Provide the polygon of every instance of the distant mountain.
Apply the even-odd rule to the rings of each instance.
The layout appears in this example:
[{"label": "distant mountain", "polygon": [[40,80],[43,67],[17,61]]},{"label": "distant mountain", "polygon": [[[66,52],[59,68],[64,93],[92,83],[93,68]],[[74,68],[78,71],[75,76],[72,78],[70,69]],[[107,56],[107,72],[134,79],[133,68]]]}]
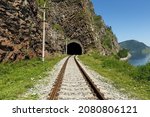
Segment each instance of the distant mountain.
[{"label": "distant mountain", "polygon": [[121,42],[120,45],[122,48],[128,49],[132,56],[132,58],[142,58],[146,56],[148,55],[146,54],[150,54],[150,47],[149,47],[145,44],[141,42],[134,40],[126,40],[128,41]]}]

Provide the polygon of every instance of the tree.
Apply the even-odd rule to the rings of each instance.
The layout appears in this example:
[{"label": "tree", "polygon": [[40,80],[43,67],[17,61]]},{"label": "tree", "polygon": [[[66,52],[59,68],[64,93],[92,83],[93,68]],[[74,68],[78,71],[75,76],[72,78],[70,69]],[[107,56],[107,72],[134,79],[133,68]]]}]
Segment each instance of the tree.
[{"label": "tree", "polygon": [[128,50],[123,48],[123,49],[120,50],[117,55],[121,58],[124,58],[128,56]]}]

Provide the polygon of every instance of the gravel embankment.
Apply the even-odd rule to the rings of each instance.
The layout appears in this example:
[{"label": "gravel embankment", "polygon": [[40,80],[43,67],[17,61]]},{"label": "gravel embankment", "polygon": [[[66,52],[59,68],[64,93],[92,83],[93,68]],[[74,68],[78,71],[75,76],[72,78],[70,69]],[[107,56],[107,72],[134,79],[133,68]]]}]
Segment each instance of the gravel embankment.
[{"label": "gravel embankment", "polygon": [[104,95],[105,98],[111,100],[127,100],[129,99],[128,95],[126,95],[122,93],[112,85],[112,83],[106,78],[102,76],[96,72],[92,70],[87,66],[83,65],[81,61],[79,60],[78,60],[81,65],[84,70],[85,68],[85,70],[92,80],[97,86]]},{"label": "gravel embankment", "polygon": [[93,99],[93,100],[97,98],[95,97],[87,84],[86,80],[84,79],[75,62],[74,57],[73,55],[68,61],[68,64],[67,64],[63,80],[61,87],[61,91],[60,89],[58,99],[69,100],[84,100],[82,99],[86,100]]},{"label": "gravel embankment", "polygon": [[59,72],[60,72],[61,68],[66,60],[67,58],[66,56],[65,58],[61,60],[61,61],[57,63],[51,71],[47,73],[48,75],[43,79],[39,80],[35,86],[27,91],[27,92],[19,97],[19,99],[28,99],[28,97],[33,96],[37,96],[38,98],[38,100],[46,100],[48,96],[48,95],[50,92]]},{"label": "gravel embankment", "polygon": [[[67,69],[64,76],[64,81],[61,87],[60,94],[58,98],[61,99],[76,99],[74,100],[81,99],[95,99],[95,97],[94,97],[86,84],[85,80],[82,77],[81,73],[77,72],[79,71],[73,59],[73,57],[71,57],[71,58],[68,62],[68,64],[66,68]],[[37,96],[39,100],[46,100],[51,90],[59,72],[63,64],[67,58],[67,57],[63,59],[58,63],[56,64],[52,70],[48,74],[48,76],[43,79],[38,81],[38,82],[34,87],[29,90],[24,94],[19,97],[19,99],[28,99],[29,96]],[[81,60],[80,63],[85,70],[86,70],[88,74],[92,79],[93,81],[104,95],[104,96],[106,99],[115,100],[125,100],[129,99],[128,96],[122,93],[113,86],[111,82],[86,66],[81,63]]]}]

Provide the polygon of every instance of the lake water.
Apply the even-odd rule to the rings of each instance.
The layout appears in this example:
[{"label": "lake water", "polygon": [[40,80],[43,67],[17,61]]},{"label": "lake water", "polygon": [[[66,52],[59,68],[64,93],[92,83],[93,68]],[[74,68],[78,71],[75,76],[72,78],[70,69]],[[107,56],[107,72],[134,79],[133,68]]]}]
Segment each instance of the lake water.
[{"label": "lake water", "polygon": [[135,66],[144,65],[149,62],[150,62],[150,54],[148,55],[144,58],[134,59],[133,60],[131,56],[131,59],[128,60],[129,63]]}]

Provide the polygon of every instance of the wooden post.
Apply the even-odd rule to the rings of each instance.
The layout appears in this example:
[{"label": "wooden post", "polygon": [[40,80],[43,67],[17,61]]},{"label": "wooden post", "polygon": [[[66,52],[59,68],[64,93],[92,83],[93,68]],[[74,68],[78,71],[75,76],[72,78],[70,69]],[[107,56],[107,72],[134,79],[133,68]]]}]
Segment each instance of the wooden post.
[{"label": "wooden post", "polygon": [[67,46],[68,46],[67,38],[65,38],[66,40],[65,39],[66,43],[66,56],[68,52],[68,50]]},{"label": "wooden post", "polygon": [[45,23],[46,17],[45,19],[46,12],[45,8],[46,4],[46,1],[44,4],[43,13],[43,35],[42,48],[42,60],[44,63],[45,57],[45,33],[46,35],[45,30]]}]

